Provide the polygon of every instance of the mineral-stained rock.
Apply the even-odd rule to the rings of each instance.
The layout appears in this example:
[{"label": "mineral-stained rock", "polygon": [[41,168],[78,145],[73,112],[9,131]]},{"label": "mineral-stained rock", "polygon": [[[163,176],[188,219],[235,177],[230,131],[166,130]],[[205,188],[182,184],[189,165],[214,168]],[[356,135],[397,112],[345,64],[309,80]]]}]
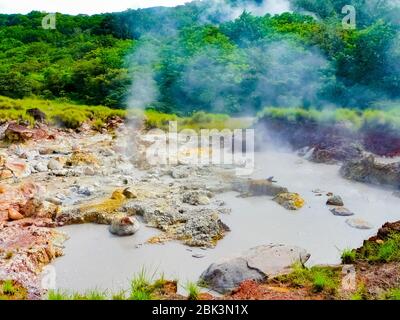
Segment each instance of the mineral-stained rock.
[{"label": "mineral-stained rock", "polygon": [[13,208],[9,208],[8,211],[8,218],[11,220],[20,220],[24,218],[24,216],[19,212]]},{"label": "mineral-stained rock", "polygon": [[305,202],[298,193],[279,193],[273,200],[284,207],[285,208],[289,210],[298,210],[300,209],[304,206]]},{"label": "mineral-stained rock", "polygon": [[264,245],[253,248],[244,253],[239,257],[232,258],[218,263],[211,264],[206,271],[205,270],[199,279],[210,288],[221,293],[228,293],[240,285],[243,281],[248,280],[263,281],[270,277],[289,273],[292,265],[296,262],[306,263],[310,256],[305,250],[298,247],[294,247],[282,245]]},{"label": "mineral-stained rock", "polygon": [[327,205],[339,206],[343,206],[344,205],[343,201],[341,197],[337,195],[335,195],[331,197],[327,200]]},{"label": "mineral-stained rock", "polygon": [[357,229],[361,229],[365,230],[372,229],[373,227],[371,224],[364,220],[359,218],[353,218],[346,220],[346,223],[350,226]]},{"label": "mineral-stained rock", "polygon": [[241,193],[245,195],[254,196],[275,196],[281,193],[289,192],[286,188],[285,188],[275,184],[273,182],[266,180],[242,179],[236,179],[233,183],[233,190]]},{"label": "mineral-stained rock", "polygon": [[113,234],[120,236],[129,236],[134,234],[139,230],[140,226],[140,225],[136,218],[132,217],[125,217],[121,218],[117,218],[113,220],[109,228],[109,231]]},{"label": "mineral-stained rock", "polygon": [[63,255],[60,247],[62,242],[66,240],[66,235],[49,228],[39,227],[32,225],[24,225],[24,220],[13,222],[6,226],[0,226],[0,257],[2,252],[6,252],[9,256],[9,259],[0,258],[0,278],[10,279],[16,281],[28,290],[29,299],[40,299],[43,292],[40,281],[40,270],[58,256]]},{"label": "mineral-stained rock", "polygon": [[396,188],[400,187],[400,162],[385,164],[387,163],[380,163],[372,156],[365,157],[360,160],[354,160],[346,162],[341,168],[340,172],[345,178],[356,181],[380,185],[385,185],[392,186]]},{"label": "mineral-stained rock", "polygon": [[133,199],[137,198],[137,192],[131,188],[126,188],[125,190],[124,188],[123,195],[128,199]]},{"label": "mineral-stained rock", "polygon": [[312,151],[311,155],[309,159],[310,160],[317,163],[333,163],[339,161],[344,161],[358,159],[362,158],[362,148],[359,144],[355,144],[346,142],[341,142],[341,143],[329,145],[329,144],[326,145],[322,144],[315,147]]},{"label": "mineral-stained rock", "polygon": [[10,123],[8,127],[5,132],[5,136],[9,141],[14,142],[21,142],[26,141],[33,138],[34,136],[34,131],[27,128],[23,126],[13,123]]},{"label": "mineral-stained rock", "polygon": [[111,198],[113,200],[122,201],[126,198],[123,192],[124,191],[118,190],[117,190],[113,192]]},{"label": "mineral-stained rock", "polygon": [[346,208],[342,207],[336,207],[329,210],[335,215],[338,216],[352,216],[355,214]]},{"label": "mineral-stained rock", "polygon": [[206,205],[210,204],[210,198],[209,200],[210,193],[202,191],[196,191],[190,191],[183,194],[182,202],[197,206],[198,205]]}]

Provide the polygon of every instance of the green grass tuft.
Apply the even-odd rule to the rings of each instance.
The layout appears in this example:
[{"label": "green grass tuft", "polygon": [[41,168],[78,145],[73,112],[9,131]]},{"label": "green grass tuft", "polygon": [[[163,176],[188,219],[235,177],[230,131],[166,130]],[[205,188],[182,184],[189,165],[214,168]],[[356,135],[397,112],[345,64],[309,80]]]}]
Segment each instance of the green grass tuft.
[{"label": "green grass tuft", "polygon": [[356,254],[356,258],[361,260],[365,260],[371,263],[375,263],[396,262],[400,261],[400,233],[393,233],[382,243],[367,241],[364,245]]},{"label": "green grass tuft", "polygon": [[200,291],[199,287],[196,283],[190,282],[188,282],[185,287],[185,288],[188,293],[188,299],[191,300],[198,300],[200,295]]},{"label": "green grass tuft", "polygon": [[342,251],[341,259],[343,264],[351,264],[355,262],[356,258],[356,251],[352,249],[346,249]]},{"label": "green grass tuft", "polygon": [[14,295],[16,291],[15,286],[14,288],[13,281],[11,280],[7,280],[3,282],[2,289],[2,293],[6,295]]},{"label": "green grass tuft", "polygon": [[292,272],[286,275],[281,276],[277,278],[278,280],[296,287],[310,288],[313,292],[325,292],[331,294],[335,294],[340,284],[340,271],[336,268],[316,266],[315,267],[307,268],[303,266],[299,263],[295,263],[292,268]]}]

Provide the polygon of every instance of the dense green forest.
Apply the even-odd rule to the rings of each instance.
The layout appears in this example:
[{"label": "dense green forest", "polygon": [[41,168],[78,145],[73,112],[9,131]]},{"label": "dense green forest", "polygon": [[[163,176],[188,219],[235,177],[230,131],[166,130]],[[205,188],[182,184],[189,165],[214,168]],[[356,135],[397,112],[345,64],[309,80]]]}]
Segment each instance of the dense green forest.
[{"label": "dense green forest", "polygon": [[[291,13],[256,15],[251,9],[263,8],[264,1],[227,0],[223,1],[197,1],[173,8],[153,8],[90,16],[57,14],[56,30],[46,30],[41,27],[44,13],[35,12],[25,15],[0,15],[0,95],[16,98],[35,96],[47,99],[60,99],[77,103],[115,107],[150,107],[164,112],[187,114],[201,110],[212,112],[235,114],[256,112],[267,106],[319,108],[326,106],[365,108],[384,106],[388,101],[395,101],[400,98],[400,5],[398,0],[294,0],[290,1]],[[353,31],[342,27],[342,7],[347,4],[353,4],[357,11],[357,27]]]}]

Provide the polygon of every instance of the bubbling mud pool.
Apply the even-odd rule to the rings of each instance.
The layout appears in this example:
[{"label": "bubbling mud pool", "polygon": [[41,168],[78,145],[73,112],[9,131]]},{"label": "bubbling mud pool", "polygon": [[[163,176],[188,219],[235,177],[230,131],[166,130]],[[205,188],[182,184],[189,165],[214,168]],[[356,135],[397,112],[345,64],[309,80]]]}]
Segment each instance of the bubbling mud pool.
[{"label": "bubbling mud pool", "polygon": [[[231,230],[217,245],[214,249],[191,248],[180,243],[173,241],[162,244],[145,244],[146,240],[155,235],[160,234],[158,230],[143,226],[134,236],[122,238],[116,237],[109,233],[106,226],[92,224],[68,226],[59,229],[71,237],[65,244],[65,256],[57,259],[53,264],[56,270],[58,289],[72,291],[83,291],[93,289],[116,291],[129,288],[130,279],[144,268],[148,274],[164,275],[168,279],[179,279],[181,286],[188,281],[197,281],[201,273],[213,262],[239,254],[243,251],[255,246],[272,243],[295,245],[305,248],[311,255],[308,265],[340,263],[340,257],[342,249],[359,247],[365,239],[375,234],[380,226],[386,222],[399,220],[400,214],[398,210],[400,199],[393,195],[392,191],[346,180],[339,176],[339,165],[316,164],[303,159],[293,153],[280,151],[270,151],[256,154],[256,168],[252,177],[263,179],[274,176],[280,185],[287,187],[290,191],[299,193],[307,203],[300,211],[288,211],[267,197],[239,198],[237,193],[231,192],[216,196],[226,202],[227,207],[232,208],[232,213],[221,216],[221,220],[229,226]],[[326,205],[327,191],[341,196],[347,208],[356,214],[353,218],[360,218],[372,224],[374,229],[362,230],[353,228],[345,223],[347,218],[334,216]],[[322,196],[316,196],[315,189],[323,191]],[[192,255],[205,256],[197,259]]]}]

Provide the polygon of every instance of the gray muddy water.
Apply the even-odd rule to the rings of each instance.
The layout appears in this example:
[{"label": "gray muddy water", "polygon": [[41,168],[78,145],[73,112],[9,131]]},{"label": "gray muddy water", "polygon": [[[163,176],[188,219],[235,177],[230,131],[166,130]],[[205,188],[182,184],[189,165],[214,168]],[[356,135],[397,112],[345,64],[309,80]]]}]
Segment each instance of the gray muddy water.
[{"label": "gray muddy water", "polygon": [[[58,259],[53,264],[57,272],[57,288],[65,290],[82,291],[91,289],[114,290],[129,289],[129,280],[144,267],[150,275],[163,273],[168,279],[179,279],[182,285],[188,280],[196,281],[201,273],[212,263],[226,257],[234,256],[245,250],[261,244],[276,243],[301,246],[311,253],[310,265],[339,263],[342,249],[358,247],[364,240],[376,233],[377,229],[385,222],[399,220],[400,214],[398,210],[400,199],[394,196],[391,191],[342,179],[339,174],[339,166],[311,163],[290,152],[271,151],[256,154],[256,167],[253,177],[260,178],[275,177],[279,184],[286,187],[292,192],[298,192],[306,200],[306,205],[301,210],[293,212],[285,209],[266,197],[238,198],[236,193],[220,194],[218,198],[225,201],[228,207],[232,208],[232,213],[221,216],[222,221],[226,223],[232,230],[219,242],[216,248],[204,250],[197,248],[190,248],[177,242],[170,242],[163,244],[142,244],[160,231],[143,226],[133,237],[119,238],[110,235],[106,226],[94,225],[77,225],[61,228],[71,237],[65,244],[65,256]],[[332,192],[341,196],[347,208],[355,213],[355,217],[363,219],[373,225],[373,229],[369,230],[354,229],[345,223],[347,218],[334,216],[326,205],[326,192]],[[323,196],[316,196],[315,189],[324,191]],[[205,255],[201,258],[194,258],[196,254]]]}]

